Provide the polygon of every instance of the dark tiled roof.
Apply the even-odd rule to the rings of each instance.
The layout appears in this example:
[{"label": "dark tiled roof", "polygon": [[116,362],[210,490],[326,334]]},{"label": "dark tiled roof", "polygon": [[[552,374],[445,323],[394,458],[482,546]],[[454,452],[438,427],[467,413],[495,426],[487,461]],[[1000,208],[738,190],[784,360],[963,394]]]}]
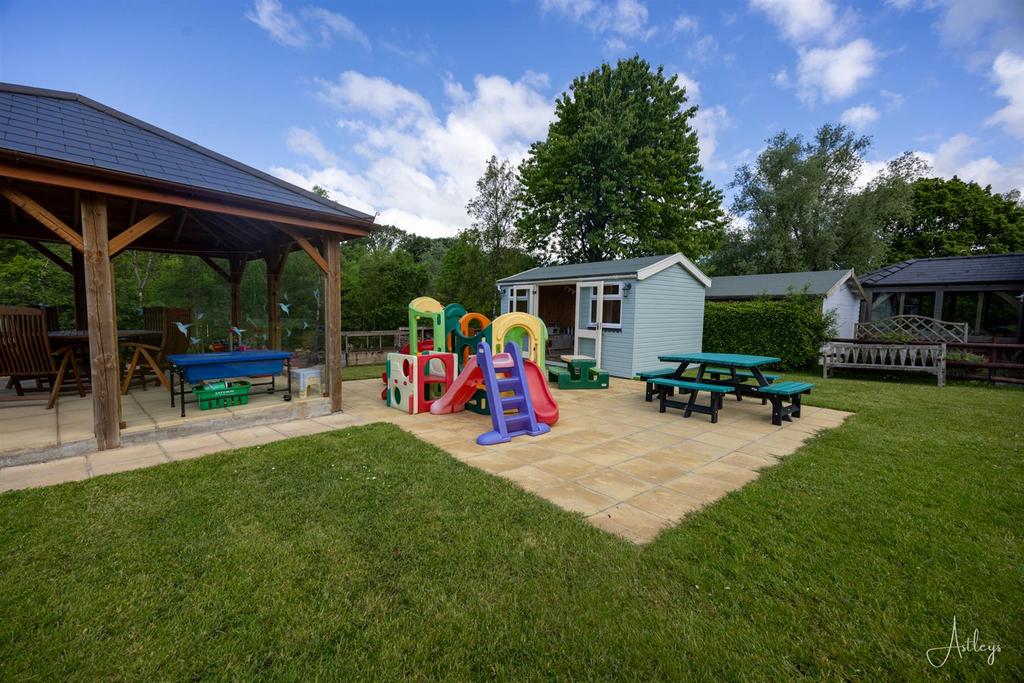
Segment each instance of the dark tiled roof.
[{"label": "dark tiled roof", "polygon": [[310,192],[77,94],[0,83],[0,150],[8,150],[171,183],[238,196],[360,221],[371,221],[372,216],[320,197]]},{"label": "dark tiled roof", "polygon": [[568,280],[582,278],[620,276],[636,275],[638,271],[667,259],[672,255],[659,255],[655,256],[577,264],[568,264],[534,268],[499,280],[499,284],[508,284],[554,280]]},{"label": "dark tiled roof", "polygon": [[879,269],[860,278],[863,286],[880,287],[915,285],[962,284],[1010,282],[1024,282],[1024,252],[975,256],[959,256],[938,258],[912,259]]},{"label": "dark tiled roof", "polygon": [[836,270],[834,271],[817,271],[763,274],[740,276],[716,276],[712,278],[712,286],[706,293],[707,299],[732,299],[753,298],[763,296],[785,296],[792,293],[806,293],[812,295],[824,295],[850,274],[850,270]]}]

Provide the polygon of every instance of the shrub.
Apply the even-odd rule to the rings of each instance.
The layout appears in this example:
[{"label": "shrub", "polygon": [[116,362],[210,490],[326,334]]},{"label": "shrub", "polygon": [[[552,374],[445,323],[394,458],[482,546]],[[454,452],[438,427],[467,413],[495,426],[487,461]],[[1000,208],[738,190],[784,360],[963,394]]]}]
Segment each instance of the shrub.
[{"label": "shrub", "polygon": [[834,333],[834,315],[822,315],[821,299],[804,296],[793,296],[780,300],[761,299],[737,302],[707,302],[705,307],[703,347],[706,352],[734,353],[780,357],[783,369],[812,368],[817,361],[820,349],[826,339]]}]

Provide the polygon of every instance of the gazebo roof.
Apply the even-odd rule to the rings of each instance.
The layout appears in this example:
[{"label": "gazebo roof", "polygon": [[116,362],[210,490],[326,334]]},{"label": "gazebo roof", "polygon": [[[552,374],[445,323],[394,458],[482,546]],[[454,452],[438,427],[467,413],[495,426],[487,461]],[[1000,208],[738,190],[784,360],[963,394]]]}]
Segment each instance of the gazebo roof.
[{"label": "gazebo roof", "polygon": [[324,198],[78,94],[0,83],[0,195],[7,199],[11,210],[0,213],[0,237],[27,240],[31,243],[66,241],[81,249],[76,233],[80,225],[80,193],[94,192],[107,197],[113,253],[130,244],[132,249],[243,259],[259,258],[269,248],[305,249],[315,259],[315,243],[332,234],[339,240],[364,236],[375,229],[373,216]]},{"label": "gazebo roof", "polygon": [[78,94],[0,83],[0,149],[179,185],[191,188],[225,193],[280,205],[364,221],[372,221],[372,216],[332,201],[203,147],[195,143]]}]

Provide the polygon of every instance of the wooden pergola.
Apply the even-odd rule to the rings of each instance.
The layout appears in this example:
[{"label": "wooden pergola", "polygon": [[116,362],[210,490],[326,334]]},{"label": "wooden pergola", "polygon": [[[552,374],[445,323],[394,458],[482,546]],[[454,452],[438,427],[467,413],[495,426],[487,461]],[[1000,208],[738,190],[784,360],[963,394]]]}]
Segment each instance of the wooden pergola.
[{"label": "wooden pergola", "polygon": [[[99,450],[120,446],[119,366],[112,259],[126,249],[198,256],[223,279],[229,290],[231,323],[239,325],[241,279],[247,264],[256,258],[266,261],[268,344],[280,348],[280,287],[286,259],[293,250],[303,250],[324,273],[325,389],[333,412],[341,411],[341,305],[339,241],[366,236],[374,229],[373,217],[339,205],[76,94],[0,84],[0,194],[7,202],[6,210],[0,209],[0,238],[21,239],[73,276],[77,327],[88,330],[95,432]],[[46,245],[64,242],[72,247],[70,264]]]}]

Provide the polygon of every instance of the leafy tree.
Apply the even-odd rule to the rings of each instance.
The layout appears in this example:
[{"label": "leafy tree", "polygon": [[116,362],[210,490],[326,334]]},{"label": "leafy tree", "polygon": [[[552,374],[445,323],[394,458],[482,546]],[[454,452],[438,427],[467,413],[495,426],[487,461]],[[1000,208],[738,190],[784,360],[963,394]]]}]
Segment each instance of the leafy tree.
[{"label": "leafy tree", "polygon": [[481,231],[474,227],[462,231],[445,254],[436,282],[435,291],[440,301],[461,303],[467,310],[484,313],[493,318],[499,313],[500,301],[496,295],[496,280],[535,266],[535,260],[522,250],[511,248],[503,251],[496,270],[492,269],[491,254],[487,250]]},{"label": "leafy tree", "polygon": [[863,164],[863,154],[871,142],[869,138],[857,136],[845,126],[828,124],[819,128],[813,140],[807,141],[800,135],[791,135],[783,131],[772,137],[753,165],[744,164],[737,170],[731,186],[738,190],[731,210],[749,222],[747,235],[732,235],[726,251],[713,260],[716,272],[729,273],[777,272],[809,270],[826,270],[846,265],[839,245],[857,240],[855,236],[842,233],[855,226],[842,220]]},{"label": "leafy tree", "polygon": [[928,164],[913,152],[906,152],[889,162],[884,170],[870,182],[864,190],[851,196],[837,223],[837,240],[835,260],[838,266],[854,268],[859,272],[867,272],[884,264],[888,247],[889,234],[894,227],[908,220],[913,214],[913,198],[915,182],[930,171]]},{"label": "leafy tree", "polygon": [[[506,264],[512,252],[518,250],[519,246],[514,226],[522,213],[522,188],[514,167],[506,160],[499,161],[495,155],[488,160],[484,173],[476,183],[478,194],[467,203],[467,211],[474,219],[473,224],[490,272],[492,285],[498,279],[508,274]],[[491,286],[490,304],[481,310],[489,310],[493,316],[499,308],[500,298],[496,287]]]},{"label": "leafy tree", "polygon": [[949,180],[938,178],[921,178],[912,185],[912,213],[887,226],[889,242],[888,259],[894,262],[914,258],[1013,252],[1024,250],[1024,207],[1021,203],[1019,193],[1004,195],[993,193],[990,186],[982,187],[955,177]]},{"label": "leafy tree", "polygon": [[720,194],[701,174],[697,136],[691,124],[698,107],[687,105],[686,91],[659,66],[655,72],[639,55],[611,66],[607,64],[574,80],[569,91],[556,100],[555,119],[545,140],[534,144],[520,169],[524,189],[525,212],[519,224],[521,235],[529,249],[560,261],[573,263],[681,251],[693,257],[704,256],[721,241],[725,223]]}]

